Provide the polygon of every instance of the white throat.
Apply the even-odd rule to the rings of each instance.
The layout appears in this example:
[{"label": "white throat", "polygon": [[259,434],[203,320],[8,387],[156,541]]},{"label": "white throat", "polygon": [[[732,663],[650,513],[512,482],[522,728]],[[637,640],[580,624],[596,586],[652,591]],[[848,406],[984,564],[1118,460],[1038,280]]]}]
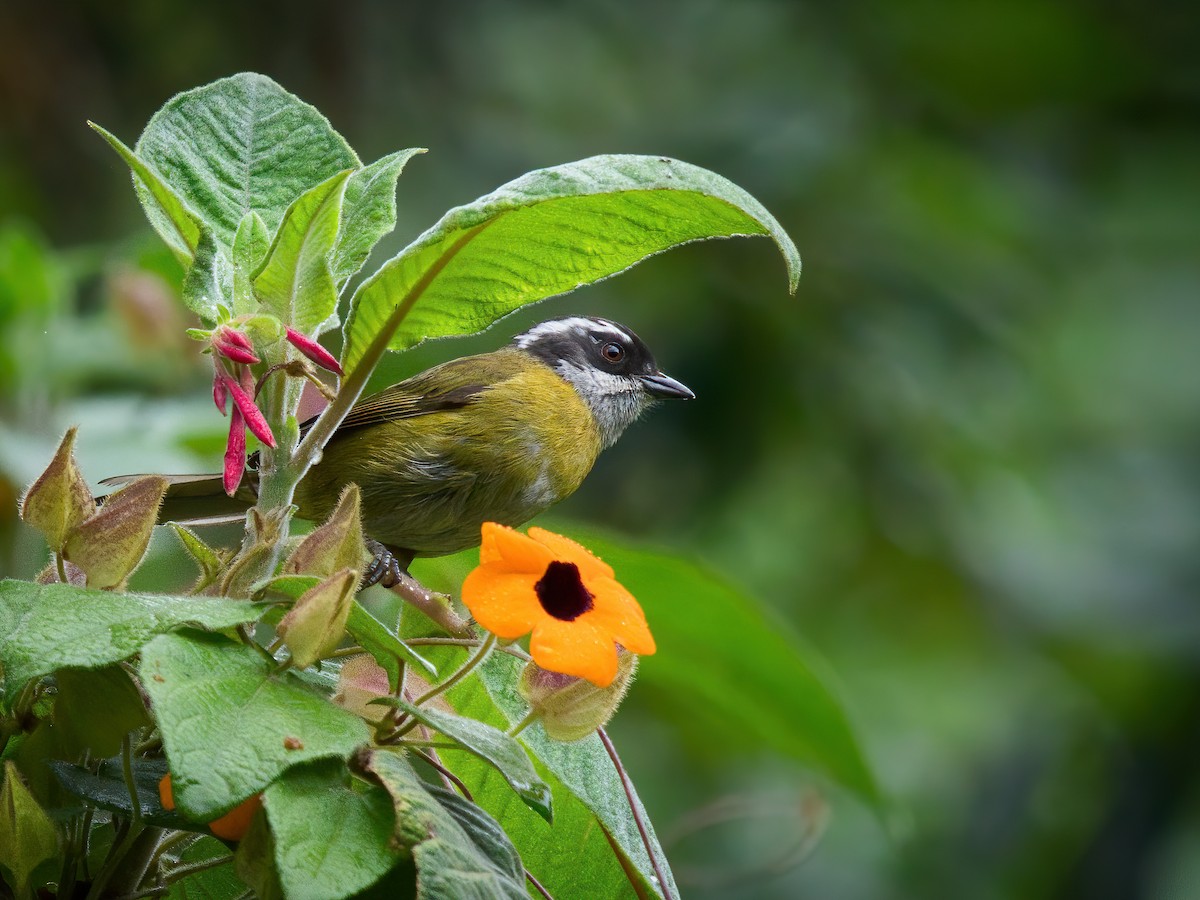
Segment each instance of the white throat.
[{"label": "white throat", "polygon": [[559,362],[555,368],[589,406],[600,430],[603,448],[611,447],[628,427],[654,402],[637,381],[628,377],[607,373],[590,366],[582,366],[564,360]]}]

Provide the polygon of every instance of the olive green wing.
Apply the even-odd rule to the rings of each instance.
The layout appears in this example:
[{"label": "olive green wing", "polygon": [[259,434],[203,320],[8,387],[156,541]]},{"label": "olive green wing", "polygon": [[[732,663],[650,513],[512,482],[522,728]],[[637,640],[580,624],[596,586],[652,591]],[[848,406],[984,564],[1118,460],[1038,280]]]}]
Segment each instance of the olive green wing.
[{"label": "olive green wing", "polygon": [[[515,376],[533,364],[526,354],[509,349],[453,360],[434,367],[361,400],[354,406],[338,428],[338,435],[357,428],[464,407],[490,387]],[[301,424],[302,434],[315,421],[314,417]]]}]

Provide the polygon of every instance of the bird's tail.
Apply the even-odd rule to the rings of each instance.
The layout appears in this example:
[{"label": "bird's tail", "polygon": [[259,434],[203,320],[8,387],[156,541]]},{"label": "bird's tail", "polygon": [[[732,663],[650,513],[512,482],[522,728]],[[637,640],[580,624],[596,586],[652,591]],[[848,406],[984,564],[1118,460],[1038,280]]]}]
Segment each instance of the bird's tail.
[{"label": "bird's tail", "polygon": [[[169,485],[159,516],[159,522],[171,521],[188,525],[216,525],[242,521],[247,509],[256,502],[256,482],[248,478],[233,497],[226,495],[221,474],[165,475]],[[124,475],[105,479],[99,483],[104,487],[119,488],[144,475]]]}]

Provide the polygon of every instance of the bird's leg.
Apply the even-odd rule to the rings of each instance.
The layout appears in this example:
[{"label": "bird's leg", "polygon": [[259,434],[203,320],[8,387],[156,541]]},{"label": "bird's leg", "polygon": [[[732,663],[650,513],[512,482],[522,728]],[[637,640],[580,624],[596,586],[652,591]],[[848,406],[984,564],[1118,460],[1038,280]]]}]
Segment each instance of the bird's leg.
[{"label": "bird's leg", "polygon": [[413,553],[367,538],[365,542],[373,557],[365,570],[360,590],[377,583],[394,592],[452,635],[469,635],[471,631],[470,623],[458,615],[451,606],[449,597],[425,587],[406,570],[413,557]]}]

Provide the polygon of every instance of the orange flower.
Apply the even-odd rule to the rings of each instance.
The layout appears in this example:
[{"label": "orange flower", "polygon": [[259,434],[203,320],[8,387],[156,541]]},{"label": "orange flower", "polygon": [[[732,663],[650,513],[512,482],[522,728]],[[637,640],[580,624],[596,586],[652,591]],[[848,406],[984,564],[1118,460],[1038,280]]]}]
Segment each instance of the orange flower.
[{"label": "orange flower", "polygon": [[483,525],[480,565],[465,578],[461,597],[478,623],[501,638],[511,640],[532,632],[529,649],[533,658],[543,669],[584,678],[601,688],[610,685],[618,672],[617,644],[638,655],[654,654],[656,646],[637,600],[615,580],[613,569],[576,542],[534,526],[526,536],[510,528],[490,522]]}]

